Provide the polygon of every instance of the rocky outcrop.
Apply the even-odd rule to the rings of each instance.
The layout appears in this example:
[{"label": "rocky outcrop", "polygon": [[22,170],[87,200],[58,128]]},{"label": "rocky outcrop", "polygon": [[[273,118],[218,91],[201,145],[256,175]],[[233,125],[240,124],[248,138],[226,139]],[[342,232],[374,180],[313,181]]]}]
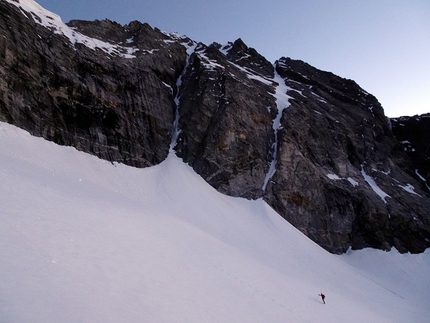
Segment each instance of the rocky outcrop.
[{"label": "rocky outcrop", "polygon": [[[428,151],[416,158],[396,139],[381,106],[375,97],[363,90],[354,82],[317,69],[301,61],[283,58],[272,64],[239,39],[224,46],[216,43],[207,46],[174,34],[168,34],[136,21],[124,26],[111,21],[72,21],[66,25],[54,14],[48,12],[31,0],[9,0],[0,2],[0,29],[3,36],[0,41],[0,120],[9,122],[47,139],[82,150],[108,160],[139,167],[154,165],[163,161],[171,150],[194,168],[209,184],[225,194],[252,199],[262,198],[283,217],[324,248],[335,253],[345,252],[349,248],[373,247],[387,250],[394,246],[401,252],[421,252],[430,246],[430,208],[428,182]],[[422,151],[428,148],[428,136],[418,144],[417,137],[404,136],[397,130],[401,121],[393,120],[393,131],[403,143],[407,140]]]}]

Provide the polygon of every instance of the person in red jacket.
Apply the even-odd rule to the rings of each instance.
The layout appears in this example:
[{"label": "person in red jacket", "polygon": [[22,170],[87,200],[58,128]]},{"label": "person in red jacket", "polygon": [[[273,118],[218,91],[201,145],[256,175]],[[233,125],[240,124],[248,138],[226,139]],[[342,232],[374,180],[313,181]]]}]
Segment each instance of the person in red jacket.
[{"label": "person in red jacket", "polygon": [[317,296],[321,296],[323,302],[325,305],[325,295],[322,293]]}]

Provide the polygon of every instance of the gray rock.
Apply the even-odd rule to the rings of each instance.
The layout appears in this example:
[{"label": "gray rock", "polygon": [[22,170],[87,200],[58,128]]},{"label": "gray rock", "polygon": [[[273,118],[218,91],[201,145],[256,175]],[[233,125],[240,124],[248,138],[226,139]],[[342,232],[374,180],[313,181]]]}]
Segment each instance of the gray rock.
[{"label": "gray rock", "polygon": [[265,176],[269,168],[268,160],[271,154],[271,147],[274,140],[271,111],[275,105],[274,97],[270,93],[271,87],[263,83],[249,78],[246,72],[238,65],[230,63],[225,55],[216,48],[200,45],[190,57],[190,62],[180,92],[180,110],[179,126],[181,130],[177,147],[178,156],[182,157],[189,164],[209,183],[221,192],[230,195],[254,199],[262,196],[262,188]]},{"label": "gray rock", "polygon": [[[292,96],[291,105],[285,112],[282,121],[283,128],[279,134],[279,150],[276,173],[269,185],[265,199],[287,220],[323,247],[335,253],[345,252],[348,247],[357,248],[372,247],[387,250],[394,246],[401,251],[421,252],[429,245],[429,214],[430,206],[427,193],[422,191],[413,175],[411,162],[399,148],[399,143],[393,135],[384,116],[382,108],[375,98],[361,89],[356,83],[316,69],[303,62],[284,58],[277,63],[277,72],[286,79],[286,83],[291,89],[288,93]],[[375,191],[375,186],[389,196],[383,199]],[[364,176],[370,176],[375,182],[373,189]],[[407,190],[408,184],[415,188],[415,194]]]},{"label": "gray rock", "polygon": [[[1,2],[0,29],[3,36],[0,51],[0,95],[1,99],[0,119],[24,128],[34,134],[63,145],[70,145],[108,160],[142,167],[156,164],[164,160],[168,153],[175,110],[173,102],[173,89],[177,78],[184,67],[186,55],[184,47],[175,42],[164,42],[170,38],[146,24],[134,22],[124,27],[110,21],[81,22],[73,21],[70,25],[76,30],[93,36],[98,34],[98,39],[137,47],[136,58],[125,58],[119,54],[111,55],[99,49],[94,50],[82,44],[73,44],[66,38],[26,17],[14,6]],[[133,39],[133,43],[127,43],[127,39]]]}]

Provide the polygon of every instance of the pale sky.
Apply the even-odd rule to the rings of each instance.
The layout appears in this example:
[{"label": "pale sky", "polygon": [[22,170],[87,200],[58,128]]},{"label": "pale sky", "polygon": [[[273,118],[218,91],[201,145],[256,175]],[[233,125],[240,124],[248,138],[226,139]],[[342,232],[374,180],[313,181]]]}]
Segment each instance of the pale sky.
[{"label": "pale sky", "polygon": [[177,32],[208,45],[215,41],[222,44],[241,38],[250,47],[254,48],[272,63],[283,56],[302,60],[320,69],[332,72],[342,77],[355,80],[361,87],[377,97],[389,117],[430,113],[430,0],[424,0],[264,0],[117,0],[113,1],[95,0],[37,0],[45,8],[61,16],[64,22],[74,19],[92,20],[108,18],[121,24],[126,24],[134,20],[145,22],[166,32]]}]

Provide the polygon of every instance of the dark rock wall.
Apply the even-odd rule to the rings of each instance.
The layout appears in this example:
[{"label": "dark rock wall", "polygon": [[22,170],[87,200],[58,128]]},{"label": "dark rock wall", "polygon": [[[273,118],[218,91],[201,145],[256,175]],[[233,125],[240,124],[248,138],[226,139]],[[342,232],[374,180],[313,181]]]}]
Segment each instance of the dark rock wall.
[{"label": "dark rock wall", "polygon": [[[16,7],[2,3],[0,15],[0,29],[2,36],[0,51],[0,119],[28,130],[33,134],[63,145],[70,145],[108,160],[121,162],[139,167],[157,164],[166,158],[169,148],[175,109],[172,99],[174,83],[184,67],[186,55],[184,47],[176,43],[169,43],[162,41],[168,37],[146,25],[135,22],[123,27],[109,21],[81,22],[83,30],[107,30],[108,38],[125,44],[127,39],[134,39],[130,45],[138,46],[144,44],[133,59],[110,55],[98,49],[93,50],[80,43],[73,46],[68,38],[57,34],[21,14]],[[71,25],[79,29],[81,24],[75,20]],[[154,54],[148,54],[147,50],[152,50]],[[148,43],[143,39],[148,36]]]},{"label": "dark rock wall", "polygon": [[179,127],[181,131],[177,148],[178,155],[191,165],[209,183],[220,191],[229,195],[254,199],[262,196],[263,182],[269,166],[268,162],[274,138],[272,128],[272,117],[270,112],[275,105],[275,98],[268,91],[272,89],[260,82],[249,79],[244,72],[234,65],[229,63],[224,55],[217,49],[213,47],[199,46],[191,56],[184,83],[180,91],[180,110]]},{"label": "dark rock wall", "polygon": [[[279,149],[277,171],[268,186],[268,191],[265,197],[269,204],[291,223],[322,246],[334,252],[344,252],[349,245],[355,248],[371,247],[388,249],[393,245],[401,251],[423,251],[429,242],[429,209],[428,192],[424,192],[413,173],[411,161],[404,155],[390,129],[382,108],[376,98],[362,90],[356,83],[316,69],[303,62],[284,58],[277,62],[276,69],[290,88],[291,104],[284,112],[282,123],[283,128],[279,133]],[[365,180],[363,172],[373,178],[380,189],[390,196],[383,200]],[[416,194],[408,193],[401,187],[413,182]],[[420,243],[414,241],[414,237],[419,237]]]},{"label": "dark rock wall", "polygon": [[410,157],[413,162],[415,169],[422,178],[422,182],[426,182],[428,188],[430,185],[430,114],[424,114],[420,116],[393,118],[391,120],[392,130],[397,139],[400,141],[406,154]]},{"label": "dark rock wall", "polygon": [[[283,217],[321,246],[334,253],[345,252],[349,247],[356,248],[372,247],[387,250],[394,246],[401,252],[421,252],[430,246],[429,153],[428,118],[392,120],[394,135],[377,99],[363,90],[354,82],[317,69],[301,61],[282,58],[273,65],[240,39],[225,46],[215,43],[209,46],[173,34],[169,35],[136,21],[124,26],[111,21],[71,21],[68,25],[76,31],[114,46],[116,51],[109,53],[103,48],[92,49],[81,43],[75,43],[36,22],[38,16],[25,15],[15,6],[2,0],[0,10],[0,119],[60,144],[72,146],[105,159],[139,167],[158,164],[167,156],[175,133],[179,133],[174,149],[179,157],[192,166],[210,185],[225,194],[252,199],[263,198]],[[288,88],[289,106],[282,113],[280,129],[274,129],[274,121],[279,112],[275,94],[280,76]],[[398,141],[409,142],[418,150],[412,153]],[[269,176],[270,164],[277,165],[274,174]],[[124,55],[132,49],[133,58]],[[416,129],[413,136],[408,129]]]}]

